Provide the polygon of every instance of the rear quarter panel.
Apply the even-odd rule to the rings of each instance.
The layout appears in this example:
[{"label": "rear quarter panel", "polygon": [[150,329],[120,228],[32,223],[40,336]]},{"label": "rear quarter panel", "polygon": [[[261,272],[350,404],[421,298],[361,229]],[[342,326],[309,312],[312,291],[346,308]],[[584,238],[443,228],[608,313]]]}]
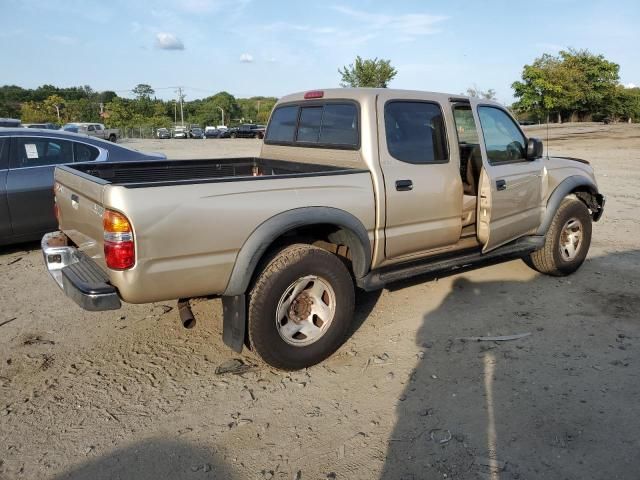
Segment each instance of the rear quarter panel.
[{"label": "rear quarter panel", "polygon": [[375,219],[374,198],[370,172],[297,178],[264,179],[139,188],[127,188],[119,186],[106,186],[104,197],[104,206],[125,213],[133,226],[136,249],[136,265],[128,271],[109,271],[110,278],[124,300],[131,304],[223,293],[226,287],[239,250],[255,229],[270,218],[284,211],[303,207],[318,206],[333,207],[347,211],[359,219],[367,230],[372,244]]}]

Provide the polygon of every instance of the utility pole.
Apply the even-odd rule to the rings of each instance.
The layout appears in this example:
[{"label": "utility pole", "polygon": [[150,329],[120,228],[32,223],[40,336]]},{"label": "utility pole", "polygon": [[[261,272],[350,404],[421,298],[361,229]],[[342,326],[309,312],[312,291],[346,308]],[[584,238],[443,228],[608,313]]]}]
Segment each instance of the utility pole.
[{"label": "utility pole", "polygon": [[222,115],[222,125],[225,125],[224,118],[224,110],[220,107],[218,106],[217,108],[221,111]]},{"label": "utility pole", "polygon": [[180,103],[181,119],[181,125],[184,126],[184,120],[183,103],[184,95],[182,92],[182,87],[178,87],[178,94]]},{"label": "utility pole", "polygon": [[177,103],[174,99],[174,126],[176,125],[177,121]]}]

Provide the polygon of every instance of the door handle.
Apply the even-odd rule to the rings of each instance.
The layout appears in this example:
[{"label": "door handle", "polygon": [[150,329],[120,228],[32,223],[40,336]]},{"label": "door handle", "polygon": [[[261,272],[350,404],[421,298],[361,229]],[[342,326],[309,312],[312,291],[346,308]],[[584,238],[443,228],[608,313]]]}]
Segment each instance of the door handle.
[{"label": "door handle", "polygon": [[498,191],[506,190],[507,186],[506,181],[502,179],[498,180],[496,180],[496,187]]},{"label": "door handle", "polygon": [[398,180],[395,182],[396,190],[399,191],[411,191],[413,188],[413,184],[411,180]]}]

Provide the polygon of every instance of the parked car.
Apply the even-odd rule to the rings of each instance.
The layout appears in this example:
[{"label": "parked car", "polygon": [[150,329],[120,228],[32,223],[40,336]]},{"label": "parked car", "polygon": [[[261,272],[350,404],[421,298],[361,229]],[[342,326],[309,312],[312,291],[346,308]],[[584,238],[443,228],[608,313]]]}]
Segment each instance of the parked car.
[{"label": "parked car", "polygon": [[169,139],[171,138],[171,134],[169,130],[166,128],[158,128],[156,132],[156,137],[160,139]]},{"label": "parked car", "polygon": [[190,138],[193,138],[200,139],[204,138],[203,130],[201,128],[197,127],[192,127],[189,133]]},{"label": "parked car", "polygon": [[536,125],[536,122],[535,122],[531,120],[520,120],[519,123],[522,126],[529,126]]},{"label": "parked car", "polygon": [[113,129],[115,128],[108,129],[102,124],[98,123],[76,122],[72,122],[63,126],[63,130],[70,131],[76,133],[84,133],[90,136],[100,138],[115,143],[120,137],[120,133],[119,129]]},{"label": "parked car", "polygon": [[175,138],[182,138],[184,139],[189,138],[187,127],[183,126],[176,126],[174,127],[173,136]]},{"label": "parked car", "polygon": [[249,124],[242,124],[230,132],[230,138],[264,138],[265,128],[263,125]]},{"label": "parked car", "polygon": [[0,244],[17,243],[41,238],[44,233],[57,227],[57,221],[54,215],[53,190],[54,166],[84,162],[94,162],[152,160],[167,158],[163,155],[143,153],[84,135],[57,131],[18,128],[16,129],[0,129]]},{"label": "parked car", "polygon": [[221,131],[214,127],[206,127],[204,133],[204,137],[208,139],[209,138],[219,138],[221,133]]},{"label": "parked car", "polygon": [[53,123],[30,123],[28,124],[24,124],[21,126],[28,128],[37,128],[42,129],[57,130],[61,129],[59,128],[61,127]]},{"label": "parked car", "polygon": [[4,118],[0,118],[0,127],[9,128],[13,127],[13,128],[17,127],[21,127],[21,121],[18,119]]},{"label": "parked car", "polygon": [[258,158],[161,161],[142,164],[73,164],[56,168],[56,194],[61,230],[43,237],[44,258],[53,277],[69,297],[88,310],[120,309],[121,302],[142,303],[179,299],[179,311],[185,326],[194,325],[187,298],[222,296],[224,342],[239,352],[248,340],[254,353],[274,367],[291,370],[308,367],[323,360],[339,347],[352,326],[356,286],[369,292],[417,275],[446,275],[464,268],[521,257],[536,271],[555,276],[569,275],[582,265],[590,246],[592,226],[603,214],[604,196],[599,192],[592,167],[585,160],[542,156],[542,141],[527,137],[507,109],[495,102],[455,95],[388,89],[333,89],[288,95],[275,105]]},{"label": "parked car", "polygon": [[226,128],[224,129],[219,129],[219,133],[220,131],[218,138],[231,138],[231,134],[237,129],[233,128]]}]

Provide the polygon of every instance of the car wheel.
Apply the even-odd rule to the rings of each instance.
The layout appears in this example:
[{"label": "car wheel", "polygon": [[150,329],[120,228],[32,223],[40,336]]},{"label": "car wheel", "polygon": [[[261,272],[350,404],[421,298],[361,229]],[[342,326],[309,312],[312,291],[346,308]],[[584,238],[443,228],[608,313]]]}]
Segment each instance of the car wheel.
[{"label": "car wheel", "polygon": [[234,139],[237,138],[237,134],[233,133],[231,133],[230,136],[230,138]]},{"label": "car wheel", "polygon": [[592,231],[592,218],[586,205],[574,196],[569,196],[563,200],[554,217],[550,227],[545,237],[545,244],[541,249],[534,252],[524,259],[526,264],[538,272],[554,276],[566,276],[576,271],[584,262],[590,246]]},{"label": "car wheel", "polygon": [[111,134],[109,137],[109,141],[113,143],[116,143],[117,139],[117,136],[115,134]]},{"label": "car wheel", "polygon": [[285,248],[271,258],[257,278],[249,294],[248,333],[251,347],[264,362],[274,367],[285,370],[295,370],[309,367],[322,361],[336,351],[344,341],[353,317],[355,297],[352,277],[343,262],[334,254],[310,245],[297,244]]}]

